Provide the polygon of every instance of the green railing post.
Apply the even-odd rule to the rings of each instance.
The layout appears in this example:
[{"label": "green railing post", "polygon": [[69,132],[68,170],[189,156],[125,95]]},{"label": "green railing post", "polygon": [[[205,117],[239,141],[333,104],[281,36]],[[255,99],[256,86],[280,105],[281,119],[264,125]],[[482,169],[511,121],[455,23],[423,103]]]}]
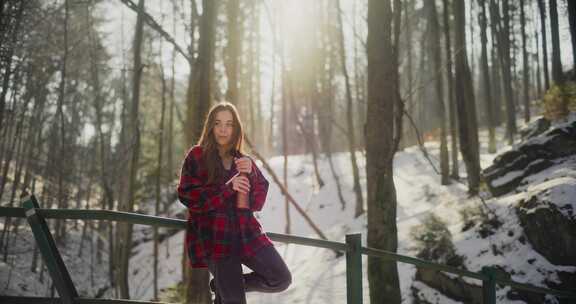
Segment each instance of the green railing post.
[{"label": "green railing post", "polygon": [[486,267],[486,266],[482,268],[481,272],[488,277],[486,280],[483,280],[483,286],[482,284],[483,292],[483,304],[496,304],[496,274],[495,270],[491,267]]},{"label": "green railing post", "polygon": [[361,234],[346,234],[346,241],[347,246],[346,255],[346,260],[347,304],[362,304],[363,299],[362,296],[362,267],[361,244]]},{"label": "green railing post", "polygon": [[39,205],[35,197],[32,195],[23,199],[23,206],[26,210],[25,214],[41,253],[51,277],[60,297],[62,303],[67,304],[74,304],[78,294],[64,263],[59,253],[45,220],[37,211]]}]

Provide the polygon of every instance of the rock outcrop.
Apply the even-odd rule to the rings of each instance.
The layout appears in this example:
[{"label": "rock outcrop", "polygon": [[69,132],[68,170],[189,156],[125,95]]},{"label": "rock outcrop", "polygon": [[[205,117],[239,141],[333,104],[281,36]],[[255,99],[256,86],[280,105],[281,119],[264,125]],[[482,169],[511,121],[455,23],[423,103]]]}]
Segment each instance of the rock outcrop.
[{"label": "rock outcrop", "polygon": [[525,178],[553,166],[558,161],[567,156],[576,155],[576,120],[559,127],[553,128],[542,134],[531,138],[509,151],[502,154],[495,159],[492,165],[483,171],[483,176],[489,189],[493,196],[500,196],[516,189],[520,186]]}]

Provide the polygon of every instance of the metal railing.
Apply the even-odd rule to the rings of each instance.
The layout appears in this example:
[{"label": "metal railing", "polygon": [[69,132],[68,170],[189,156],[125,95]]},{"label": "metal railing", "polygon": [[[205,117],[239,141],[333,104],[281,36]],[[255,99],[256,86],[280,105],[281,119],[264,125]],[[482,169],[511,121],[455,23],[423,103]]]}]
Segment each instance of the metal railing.
[{"label": "metal railing", "polygon": [[[92,299],[80,298],[56,247],[44,219],[104,220],[136,224],[181,229],[186,229],[186,221],[147,215],[124,212],[103,210],[49,209],[41,209],[34,196],[28,196],[23,201],[23,208],[9,207],[0,207],[0,217],[12,217],[27,218],[41,253],[58,292],[62,303],[160,303],[143,301]],[[383,250],[361,246],[361,234],[347,234],[345,243],[274,233],[266,233],[273,241],[287,243],[324,248],[346,253],[346,277],[347,303],[362,304],[362,255],[372,256],[394,261],[411,264],[416,266],[455,274],[462,277],[468,277],[482,281],[483,304],[495,304],[497,284],[533,292],[544,293],[563,298],[576,299],[576,293],[571,291],[564,291],[551,289],[520,283],[498,276],[496,270],[490,267],[485,267],[479,272],[474,272],[418,259]],[[34,297],[12,297],[0,296],[0,302],[13,303],[53,303],[53,299]]]}]

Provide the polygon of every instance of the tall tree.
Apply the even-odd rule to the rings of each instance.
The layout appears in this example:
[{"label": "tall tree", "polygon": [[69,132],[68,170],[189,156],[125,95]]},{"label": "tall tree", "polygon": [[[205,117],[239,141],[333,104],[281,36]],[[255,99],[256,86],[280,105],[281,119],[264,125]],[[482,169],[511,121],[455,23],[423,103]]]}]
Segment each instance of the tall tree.
[{"label": "tall tree", "polygon": [[[119,211],[133,212],[134,200],[136,189],[136,179],[140,150],[139,110],[140,98],[140,86],[142,77],[143,67],[141,56],[141,52],[143,43],[143,29],[144,11],[145,5],[144,0],[139,0],[138,5],[138,9],[133,46],[134,58],[133,65],[132,96],[129,112],[129,118],[126,122],[126,135],[127,145],[130,149],[126,161],[127,173],[124,177],[127,189],[121,192],[120,200],[118,206]],[[119,223],[117,227],[117,246],[118,266],[116,282],[117,282],[121,298],[129,299],[130,295],[128,278],[129,274],[129,263],[131,254],[132,242],[132,225],[128,223]]]},{"label": "tall tree", "polygon": [[481,53],[480,64],[482,79],[484,96],[484,100],[487,122],[489,133],[489,140],[488,149],[489,153],[496,153],[495,128],[492,96],[490,80],[490,73],[488,65],[487,44],[487,26],[486,5],[485,0],[478,0],[479,10],[480,8],[478,21],[480,26],[481,46]]},{"label": "tall tree", "polygon": [[[188,130],[187,137],[188,146],[190,146],[200,138],[204,121],[210,106],[211,101],[213,77],[216,24],[218,6],[220,1],[214,0],[203,0],[202,5],[203,11],[200,21],[199,31],[200,33],[198,45],[198,56],[194,65],[195,69],[191,73],[187,94],[187,110],[186,129]],[[208,283],[209,275],[207,269],[194,269],[186,266],[185,270],[186,276],[186,303],[209,303],[210,299],[210,294],[206,287]]]},{"label": "tall tree", "polygon": [[569,25],[571,36],[572,51],[573,65],[573,70],[572,75],[575,81],[576,79],[576,2],[572,0],[567,0],[568,8],[568,13]]},{"label": "tall tree", "polygon": [[530,119],[530,105],[529,98],[530,100],[529,91],[529,69],[528,60],[526,31],[525,27],[526,23],[525,12],[525,0],[520,0],[520,12],[521,26],[522,46],[523,68],[523,90],[524,112],[524,119],[527,123]]},{"label": "tall tree", "polygon": [[[12,73],[12,66],[13,54],[15,49],[19,31],[26,1],[7,1],[8,3],[2,3],[0,7],[0,11],[2,18],[0,22],[0,27],[3,27],[0,31],[0,51],[6,54],[0,54],[0,66],[3,70],[2,81],[2,87],[0,93],[0,130],[2,130],[6,99],[10,82],[10,78]],[[11,18],[10,14],[15,16]]]},{"label": "tall tree", "polygon": [[225,50],[225,61],[228,88],[226,94],[226,99],[233,104],[238,104],[238,86],[239,82],[238,80],[240,64],[240,54],[242,47],[242,24],[240,21],[240,0],[228,0],[226,6],[227,12],[228,36],[227,34],[228,43]]},{"label": "tall tree", "polygon": [[549,75],[548,60],[547,42],[546,21],[546,8],[544,0],[537,0],[540,16],[540,22],[542,38],[542,43],[543,65],[543,70],[545,85],[546,92],[550,87]]},{"label": "tall tree", "polygon": [[[97,33],[92,26],[93,22],[93,16],[92,7],[87,7],[88,34],[89,44],[90,71],[93,94],[93,104],[95,116],[94,126],[96,131],[96,145],[98,146],[99,178],[100,184],[103,194],[102,204],[101,209],[113,210],[114,206],[114,196],[113,185],[116,178],[111,169],[110,162],[111,158],[108,151],[105,133],[103,129],[104,119],[104,98],[102,88],[99,66],[99,60],[97,50],[99,47],[97,43]],[[109,259],[108,257],[111,286],[115,286],[115,279],[113,276],[114,258],[113,249],[114,245],[113,230],[113,226],[101,220],[98,224],[99,233],[104,234],[108,228],[109,240],[108,238]],[[102,249],[103,245],[102,237],[97,239],[98,248]],[[99,254],[101,250],[97,250],[97,261],[100,262],[101,255]]]},{"label": "tall tree", "polygon": [[497,22],[494,27],[493,35],[497,36],[497,44],[498,56],[500,60],[500,66],[503,79],[504,93],[506,109],[506,132],[509,144],[513,143],[516,132],[515,107],[513,89],[512,84],[513,80],[512,75],[512,66],[510,50],[511,50],[510,35],[510,7],[509,0],[502,0],[502,19],[501,17],[499,3],[493,0],[490,1],[490,14],[494,16],[492,20]]},{"label": "tall tree", "polygon": [[451,148],[451,156],[452,162],[451,173],[451,177],[455,179],[459,179],[458,147],[458,136],[457,119],[455,106],[454,89],[453,83],[454,81],[452,63],[453,63],[451,38],[450,33],[450,6],[448,0],[442,0],[443,4],[443,20],[446,61],[446,73],[448,94],[448,105],[450,126]]},{"label": "tall tree", "polygon": [[[63,50],[60,65],[60,79],[59,83],[56,114],[54,123],[59,135],[57,149],[50,151],[56,154],[57,190],[58,208],[66,208],[67,200],[67,191],[65,181],[66,170],[69,166],[68,161],[65,162],[64,155],[68,154],[66,137],[67,137],[66,117],[64,113],[67,87],[67,67],[69,48],[69,40],[70,28],[69,24],[70,14],[70,5],[69,0],[65,0],[64,3]],[[55,225],[55,241],[62,241],[66,234],[64,233],[66,220],[56,220]]]},{"label": "tall tree", "polygon": [[346,62],[346,56],[345,41],[342,17],[342,12],[340,6],[340,0],[336,0],[338,24],[339,30],[339,47],[340,63],[345,80],[346,98],[346,117],[348,129],[348,142],[352,167],[354,186],[353,188],[355,193],[356,199],[355,217],[357,217],[364,213],[362,189],[360,183],[359,170],[356,155],[356,144],[354,122],[352,92],[349,74]]},{"label": "tall tree", "polygon": [[552,47],[552,79],[556,85],[560,85],[563,80],[563,76],[561,58],[560,50],[559,31],[557,4],[557,0],[549,0],[550,20],[551,33]]},{"label": "tall tree", "polygon": [[469,193],[474,194],[478,193],[480,177],[479,147],[477,121],[471,76],[467,59],[466,45],[465,20],[465,5],[464,1],[454,1],[453,5],[455,36],[455,49],[460,50],[455,56],[455,91],[456,103],[459,119],[460,148],[466,168],[467,174]]},{"label": "tall tree", "polygon": [[429,53],[429,63],[433,72],[434,82],[435,99],[438,110],[437,114],[439,115],[438,120],[440,124],[440,156],[441,178],[441,184],[446,185],[450,183],[449,178],[449,159],[447,143],[447,137],[446,116],[444,96],[444,85],[443,76],[436,74],[442,70],[441,47],[440,31],[437,10],[435,1],[424,1],[424,9],[427,15],[428,27],[430,36],[427,41],[428,45],[427,49]]},{"label": "tall tree", "polygon": [[[399,93],[398,56],[398,41],[400,29],[401,7],[399,0],[393,0],[393,7],[390,0],[369,0],[367,24],[368,29],[367,48],[368,99],[367,110],[367,120],[365,128],[367,189],[368,195],[368,219],[367,238],[368,246],[389,251],[396,252],[398,244],[396,220],[397,199],[393,176],[393,160],[402,131],[402,115],[403,111]],[[397,266],[396,262],[374,257],[368,257],[368,277],[371,303],[401,303],[401,298]]]}]

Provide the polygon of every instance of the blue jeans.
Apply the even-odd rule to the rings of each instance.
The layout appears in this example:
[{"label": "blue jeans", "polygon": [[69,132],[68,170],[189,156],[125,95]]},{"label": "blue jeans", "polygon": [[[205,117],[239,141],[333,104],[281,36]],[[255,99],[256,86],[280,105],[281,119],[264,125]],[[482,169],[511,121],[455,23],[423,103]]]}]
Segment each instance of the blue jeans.
[{"label": "blue jeans", "polygon": [[[288,288],[292,281],[291,273],[281,257],[273,246],[267,246],[258,250],[254,256],[243,259],[240,256],[240,239],[236,236],[232,241],[232,253],[229,257],[213,262],[208,262],[208,269],[213,276],[217,297],[220,297],[221,304],[246,304],[246,299],[245,292],[257,291],[270,293],[283,291]],[[254,272],[243,274],[242,267],[242,263]]]}]

